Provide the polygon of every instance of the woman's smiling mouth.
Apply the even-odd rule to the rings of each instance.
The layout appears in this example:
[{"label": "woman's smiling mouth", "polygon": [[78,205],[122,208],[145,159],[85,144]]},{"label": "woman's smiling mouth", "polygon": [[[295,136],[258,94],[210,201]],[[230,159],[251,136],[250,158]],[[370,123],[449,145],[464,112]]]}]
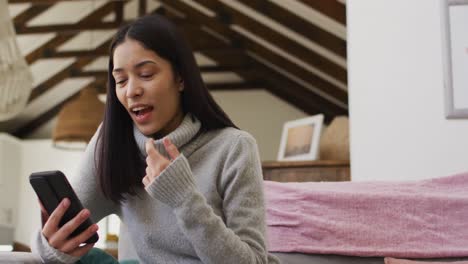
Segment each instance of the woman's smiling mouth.
[{"label": "woman's smiling mouth", "polygon": [[133,116],[138,123],[145,123],[149,121],[151,116],[152,111],[154,108],[153,106],[147,105],[138,104],[131,107],[130,106],[130,111]]}]

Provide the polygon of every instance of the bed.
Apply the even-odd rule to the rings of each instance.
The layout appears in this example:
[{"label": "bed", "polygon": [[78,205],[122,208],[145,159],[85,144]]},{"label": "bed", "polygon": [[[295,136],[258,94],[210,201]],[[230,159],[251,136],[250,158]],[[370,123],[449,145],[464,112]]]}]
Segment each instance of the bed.
[{"label": "bed", "polygon": [[[290,264],[384,264],[384,256],[423,260],[429,262],[440,261],[451,262],[463,260],[468,262],[468,230],[465,225],[468,214],[468,173],[420,181],[395,183],[373,182],[362,183],[348,182],[307,182],[307,178],[302,178],[303,183],[289,182],[289,178],[283,175],[280,182],[264,181],[267,210],[267,222],[269,235],[270,252],[279,258],[283,263]],[[347,242],[345,236],[339,237],[343,240],[339,242],[335,236],[343,230],[332,230],[320,237],[320,232],[310,231],[314,236],[309,240],[303,237],[293,237],[304,233],[300,226],[288,225],[281,217],[287,216],[291,218],[291,210],[297,204],[307,205],[299,210],[309,210],[310,208],[323,212],[319,217],[311,218],[310,222],[319,221],[315,228],[327,228],[329,218],[338,205],[344,207],[334,211],[347,210],[348,206],[364,210],[358,216],[369,215],[367,221],[380,221],[374,217],[375,212],[387,213],[386,217],[396,217],[390,222],[395,223],[399,220],[411,221],[418,213],[433,209],[435,213],[431,214],[431,225],[437,224],[438,228],[444,228],[445,242],[426,245],[417,241],[410,245],[406,245],[404,241],[389,254],[385,244],[381,244],[369,249],[368,244],[364,249],[354,250],[349,249],[355,241]],[[40,259],[31,253],[17,252],[4,253],[0,252],[0,263],[28,263],[33,264],[40,263]],[[122,259],[130,259],[126,254],[132,255],[126,242],[126,231],[122,231],[119,246],[119,254]],[[382,210],[378,203],[383,201],[391,202],[388,207],[399,208],[401,215],[395,214],[388,215],[388,211]],[[320,252],[313,245],[319,244],[329,238],[336,239]],[[271,226],[280,228],[287,227],[287,232],[276,237],[271,231]],[[404,205],[417,203],[421,211]],[[298,244],[290,243],[288,248],[283,247],[288,244],[288,239],[302,242]],[[379,236],[379,230],[370,230],[374,233],[372,239]],[[343,221],[351,221],[353,215],[349,213]],[[335,245],[340,242],[344,243],[339,251]],[[425,216],[417,218],[422,224]],[[376,202],[364,204],[367,199]],[[337,215],[333,220],[338,221],[341,216]],[[419,230],[417,222],[412,228]],[[345,226],[345,231],[355,226]],[[292,181],[297,180],[297,176],[292,176]],[[390,227],[385,232],[398,227]],[[447,218],[434,218],[439,215]],[[276,214],[272,214],[272,210],[276,210]],[[317,198],[322,202],[318,205]],[[406,219],[401,216],[409,215]],[[329,206],[324,208],[316,206]],[[373,223],[369,223],[371,229]]]}]

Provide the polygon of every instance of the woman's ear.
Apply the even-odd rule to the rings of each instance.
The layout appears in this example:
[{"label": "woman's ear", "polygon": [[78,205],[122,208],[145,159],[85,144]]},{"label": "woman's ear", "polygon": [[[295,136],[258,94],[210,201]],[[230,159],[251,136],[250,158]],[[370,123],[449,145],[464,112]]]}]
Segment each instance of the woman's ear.
[{"label": "woman's ear", "polygon": [[184,80],[183,82],[182,78],[179,77],[178,80],[179,86],[179,90],[181,93],[184,89]]}]

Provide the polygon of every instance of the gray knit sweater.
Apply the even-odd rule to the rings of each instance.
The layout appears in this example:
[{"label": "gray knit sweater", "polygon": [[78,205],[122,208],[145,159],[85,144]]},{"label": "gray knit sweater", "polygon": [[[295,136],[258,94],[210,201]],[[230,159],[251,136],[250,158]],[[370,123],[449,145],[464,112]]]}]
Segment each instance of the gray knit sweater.
[{"label": "gray knit sweater", "polygon": [[[168,135],[181,154],[146,189],[141,189],[138,196],[130,196],[120,206],[104,198],[98,186],[94,163],[94,150],[96,146],[96,134],[92,139],[87,149],[78,174],[71,182],[84,206],[90,210],[94,223],[112,213],[118,214],[128,231],[132,243],[141,262],[148,263],[278,263],[277,259],[268,254],[265,243],[265,220],[261,166],[255,140],[248,133],[232,128],[228,128],[200,133],[201,123],[188,113],[178,128]],[[39,230],[32,243],[33,248],[45,262],[72,263],[78,260],[51,247]],[[135,128],[134,137],[141,152],[146,158],[145,143],[147,138]],[[156,140],[155,145],[159,152],[168,157],[161,140]]]}]

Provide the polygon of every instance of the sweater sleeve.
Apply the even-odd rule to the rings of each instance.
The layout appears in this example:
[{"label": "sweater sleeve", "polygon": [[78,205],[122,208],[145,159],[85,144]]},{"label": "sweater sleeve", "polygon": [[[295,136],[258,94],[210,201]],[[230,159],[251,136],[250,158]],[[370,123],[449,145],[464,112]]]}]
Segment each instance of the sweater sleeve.
[{"label": "sweater sleeve", "polygon": [[215,213],[204,197],[197,188],[194,182],[192,173],[187,160],[182,154],[170,164],[155,180],[147,189],[148,193],[153,197],[172,207],[177,218],[179,225],[192,244],[203,263],[267,263],[267,251],[265,243],[264,203],[263,196],[261,166],[255,141],[252,137],[242,134],[231,146],[222,171],[220,186],[223,198],[223,210],[225,221]]},{"label": "sweater sleeve", "polygon": [[[104,197],[99,187],[98,183],[94,158],[95,158],[94,152],[97,142],[98,129],[97,131],[90,141],[83,155],[76,176],[69,179],[70,183],[81,202],[84,208],[90,209],[91,214],[91,218],[94,223],[96,223],[109,214],[116,213],[117,207],[113,202],[105,198]],[[79,259],[64,253],[50,246],[47,240],[42,233],[40,228],[33,237],[31,243],[32,251],[38,254],[45,263],[73,263]]]}]

